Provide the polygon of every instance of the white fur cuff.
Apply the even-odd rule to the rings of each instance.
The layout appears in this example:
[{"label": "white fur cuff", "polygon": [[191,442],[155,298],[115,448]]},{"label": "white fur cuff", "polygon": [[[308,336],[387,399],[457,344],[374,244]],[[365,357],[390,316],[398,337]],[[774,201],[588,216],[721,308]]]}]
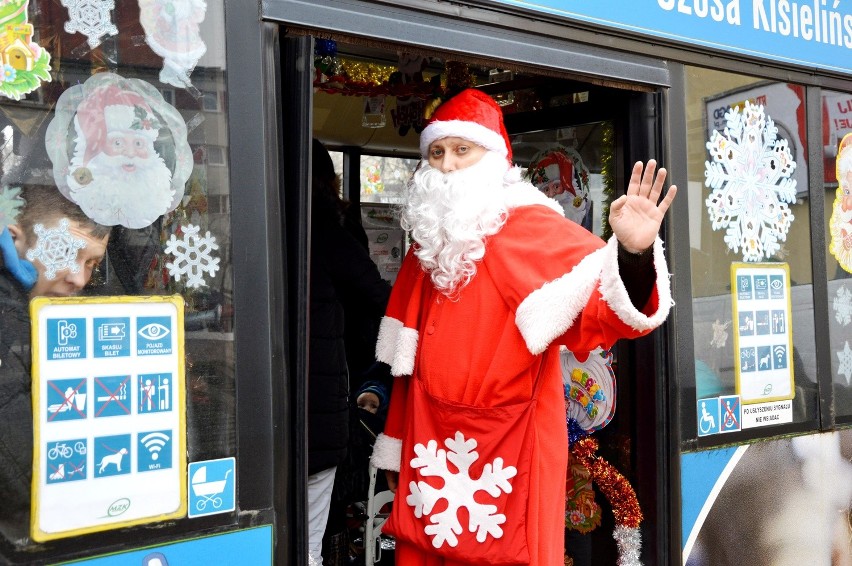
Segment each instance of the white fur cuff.
[{"label": "white fur cuff", "polygon": [[617,248],[618,244],[614,235],[607,244],[607,248],[612,251],[607,256],[602,275],[600,289],[602,297],[617,316],[626,324],[639,331],[651,330],[658,327],[666,319],[673,304],[669,275],[661,239],[657,238],[653,246],[653,262],[656,273],[656,286],[658,297],[658,307],[656,312],[648,316],[637,310],[631,301],[618,271]]},{"label": "white fur cuff", "polygon": [[377,438],[373,448],[371,459],[371,463],[375,468],[385,470],[400,472],[401,452],[402,440],[385,435],[384,433],[380,433]]},{"label": "white fur cuff", "polygon": [[393,364],[394,355],[398,333],[403,327],[403,323],[399,320],[389,317],[383,317],[381,321],[377,339],[376,350],[376,359],[389,365]]}]

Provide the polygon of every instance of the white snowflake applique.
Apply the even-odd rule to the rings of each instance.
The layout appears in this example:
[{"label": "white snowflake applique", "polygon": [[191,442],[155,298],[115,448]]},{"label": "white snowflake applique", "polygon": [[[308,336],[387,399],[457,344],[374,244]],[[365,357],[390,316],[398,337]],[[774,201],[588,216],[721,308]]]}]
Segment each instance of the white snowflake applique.
[{"label": "white snowflake applique", "polygon": [[75,33],[79,32],[87,36],[87,42],[91,48],[97,47],[101,42],[104,35],[117,35],[118,29],[112,22],[110,11],[115,7],[114,0],[61,0],[63,6],[69,9],[69,21],[65,22],[64,28],[67,33]]},{"label": "white snowflake applique", "polygon": [[705,202],[713,230],[726,229],[724,240],[730,249],[738,253],[741,247],[744,261],[760,261],[775,254],[780,248],[779,241],[784,241],[794,217],[788,205],[796,199],[796,180],[791,178],[796,167],[787,140],[777,138],[778,129],[771,118],[765,114],[763,105],[754,105],[746,100],[743,112],[736,106],[724,114],[727,124],[722,135],[715,129],[707,145],[712,161],[705,161],[705,185],[712,190]]},{"label": "white snowflake applique", "polygon": [[17,187],[5,187],[0,189],[0,232],[6,226],[15,223],[20,210],[25,203],[20,196],[21,189]]},{"label": "white snowflake applique", "polygon": [[35,224],[33,229],[37,237],[36,247],[25,252],[27,259],[31,261],[38,260],[45,266],[44,276],[49,280],[53,280],[57,272],[66,269],[73,273],[80,272],[80,265],[76,262],[78,250],[86,247],[85,240],[73,238],[69,230],[69,221],[63,218],[56,228],[47,229],[41,224]]},{"label": "white snowflake applique", "polygon": [[849,345],[848,341],[844,343],[844,347],[842,351],[836,352],[839,364],[838,371],[838,375],[842,375],[845,377],[847,386],[852,382],[852,350]]},{"label": "white snowflake applique", "polygon": [[837,322],[844,326],[849,325],[852,320],[852,292],[849,291],[845,285],[843,285],[837,289],[836,295],[833,301],[833,308]]},{"label": "white snowflake applique", "polygon": [[[477,492],[484,491],[493,498],[499,497],[502,492],[511,493],[512,487],[509,480],[517,474],[517,469],[512,466],[503,467],[503,458],[495,458],[493,463],[485,464],[479,478],[475,480],[469,476],[470,465],[480,458],[476,451],[477,441],[472,438],[466,440],[463,434],[457,430],[454,439],[446,438],[444,443],[448,450],[440,449],[436,440],[431,440],[425,445],[418,443],[414,448],[416,456],[410,463],[423,477],[436,476],[444,480],[443,488],[437,489],[423,481],[409,483],[411,494],[405,500],[412,507],[417,518],[430,514],[436,503],[442,499],[447,500],[447,509],[430,517],[431,525],[424,527],[424,532],[432,537],[432,545],[439,549],[445,543],[452,547],[458,546],[458,537],[463,531],[457,511],[464,506],[469,514],[469,532],[476,532],[476,540],[480,543],[484,542],[488,535],[500,539],[504,533],[500,525],[506,521],[506,516],[497,512],[497,506],[478,503],[474,497]],[[448,460],[459,472],[454,474],[447,466]]]},{"label": "white snowflake applique", "polygon": [[219,258],[211,256],[211,252],[219,248],[215,238],[208,230],[203,237],[198,236],[201,227],[190,224],[181,228],[183,235],[183,239],[178,239],[173,233],[164,251],[175,256],[175,262],[165,263],[170,275],[180,282],[183,275],[187,275],[186,286],[196,288],[207,285],[203,277],[206,272],[211,276],[215,275],[219,268]]}]

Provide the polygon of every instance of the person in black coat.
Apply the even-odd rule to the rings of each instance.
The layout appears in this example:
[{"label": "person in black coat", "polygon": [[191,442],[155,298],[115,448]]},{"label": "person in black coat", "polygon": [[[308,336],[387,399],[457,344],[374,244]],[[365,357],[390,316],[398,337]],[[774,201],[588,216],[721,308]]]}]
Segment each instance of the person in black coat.
[{"label": "person in black coat", "polygon": [[311,238],[308,439],[308,486],[309,556],[313,564],[322,565],[322,540],[327,520],[336,467],[346,456],[349,439],[349,379],[345,344],[346,304],[356,303],[361,306],[360,312],[377,320],[382,317],[390,292],[390,285],[380,277],[378,269],[366,250],[343,225],[346,206],[339,193],[340,183],[327,150],[314,139],[313,151]]},{"label": "person in black coat", "polygon": [[[79,293],[90,279],[93,268],[102,262],[111,230],[93,222],[74,204],[53,187],[30,187],[23,192],[25,202],[14,224],[0,227],[0,495],[0,533],[8,541],[21,547],[28,543],[33,453],[33,430],[29,300],[37,296],[70,296]],[[34,228],[38,223],[49,229],[55,228],[64,219],[68,221],[67,231],[71,238],[85,241],[86,246],[77,252],[76,260],[80,268],[75,274],[67,269],[58,270],[53,277],[46,277],[46,266],[37,258],[31,262],[26,259],[26,252],[36,247],[39,240]]]}]

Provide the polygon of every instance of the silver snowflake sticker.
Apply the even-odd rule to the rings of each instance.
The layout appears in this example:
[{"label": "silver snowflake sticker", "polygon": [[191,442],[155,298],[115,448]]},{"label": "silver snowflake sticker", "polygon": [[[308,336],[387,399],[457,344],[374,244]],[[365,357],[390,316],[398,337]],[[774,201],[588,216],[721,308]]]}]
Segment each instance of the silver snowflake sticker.
[{"label": "silver snowflake sticker", "polygon": [[35,248],[27,251],[26,256],[28,260],[33,261],[37,260],[45,266],[44,276],[49,280],[54,280],[58,271],[68,270],[72,273],[77,273],[81,270],[77,260],[78,250],[87,247],[84,240],[74,238],[69,231],[69,221],[63,218],[56,228],[47,229],[41,224],[35,224],[33,229],[38,238]]},{"label": "silver snowflake sticker", "polygon": [[118,29],[112,22],[110,11],[115,7],[114,0],[61,0],[63,6],[69,9],[69,19],[64,26],[65,31],[69,33],[75,33],[79,32],[87,36],[87,41],[90,47],[94,48],[100,44],[104,35],[117,35]]},{"label": "silver snowflake sticker", "polygon": [[0,189],[0,232],[7,225],[14,224],[19,213],[24,204],[23,199],[19,197],[21,189],[17,187],[5,187]]},{"label": "silver snowflake sticker", "polygon": [[[458,515],[459,508],[466,507],[469,519],[468,532],[476,532],[476,542],[483,543],[489,535],[499,539],[504,535],[501,526],[506,520],[506,516],[497,512],[497,506],[480,503],[474,498],[477,492],[483,491],[493,498],[499,497],[502,492],[511,493],[512,487],[509,481],[518,473],[514,466],[503,466],[503,458],[495,458],[493,462],[485,465],[479,478],[475,480],[469,476],[470,467],[480,456],[475,450],[478,442],[472,438],[466,440],[462,432],[456,431],[454,438],[446,438],[444,443],[448,450],[440,449],[436,440],[431,440],[425,445],[419,443],[413,448],[416,455],[410,463],[422,477],[437,476],[445,482],[441,488],[435,488],[423,481],[409,483],[411,494],[406,497],[407,504],[412,507],[417,518],[431,514],[434,507],[440,500],[447,500],[447,509],[430,516],[430,523],[423,531],[432,538],[432,546],[439,549],[445,543],[452,547],[458,546],[458,537],[463,531]],[[459,472],[454,474],[448,466],[448,460]]]},{"label": "silver snowflake sticker", "polygon": [[206,285],[204,274],[215,275],[219,268],[219,258],[212,256],[211,252],[219,248],[215,238],[208,230],[204,236],[198,236],[201,227],[190,224],[182,228],[183,238],[179,240],[173,233],[164,251],[175,256],[175,261],[166,264],[169,273],[176,281],[180,282],[182,276],[186,275],[186,286],[194,288],[198,288]]},{"label": "silver snowflake sticker", "polygon": [[852,381],[852,350],[849,345],[848,341],[844,343],[844,347],[842,351],[837,352],[839,366],[837,374],[845,377],[847,386],[849,386]]},{"label": "silver snowflake sticker", "polygon": [[844,326],[849,325],[852,320],[852,292],[849,291],[845,285],[843,285],[837,289],[836,295],[833,301],[833,308],[837,322]]},{"label": "silver snowflake sticker", "polygon": [[713,230],[726,229],[724,240],[730,249],[737,253],[742,249],[743,261],[760,261],[780,251],[780,241],[784,241],[794,218],[787,203],[794,203],[796,196],[796,180],[791,178],[796,167],[787,140],[777,138],[778,129],[772,119],[765,114],[763,105],[754,105],[746,100],[743,112],[736,106],[724,114],[727,124],[722,134],[715,130],[706,146],[713,160],[705,162],[705,185],[712,190],[705,202]]}]

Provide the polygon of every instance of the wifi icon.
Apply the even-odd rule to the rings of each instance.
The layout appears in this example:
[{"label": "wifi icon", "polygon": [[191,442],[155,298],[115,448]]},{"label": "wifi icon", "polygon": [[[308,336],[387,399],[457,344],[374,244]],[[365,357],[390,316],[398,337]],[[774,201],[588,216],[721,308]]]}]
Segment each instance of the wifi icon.
[{"label": "wifi icon", "polygon": [[140,433],[138,439],[139,448],[138,453],[138,471],[149,471],[167,468],[171,468],[171,458],[172,454],[171,445],[171,430],[153,431],[145,433]]}]

